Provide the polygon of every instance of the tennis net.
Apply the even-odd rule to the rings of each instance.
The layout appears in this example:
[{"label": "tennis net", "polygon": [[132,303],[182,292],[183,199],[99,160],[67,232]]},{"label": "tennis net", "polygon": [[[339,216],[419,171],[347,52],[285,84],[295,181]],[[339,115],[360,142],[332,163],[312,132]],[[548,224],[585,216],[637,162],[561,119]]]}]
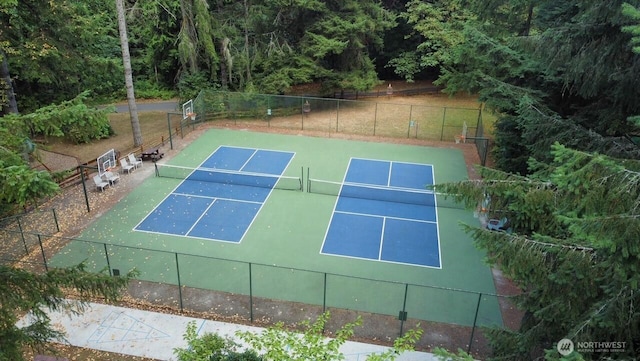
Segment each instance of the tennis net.
[{"label": "tennis net", "polygon": [[355,198],[375,200],[389,202],[443,207],[461,209],[465,209],[464,204],[456,201],[454,196],[425,190],[363,184],[353,183],[345,183],[307,178],[307,192],[351,198]]},{"label": "tennis net", "polygon": [[302,191],[303,187],[302,178],[298,177],[286,176],[249,172],[233,171],[229,170],[206,168],[195,168],[165,164],[155,163],[155,172],[157,177],[162,177],[194,181],[208,182],[225,184],[249,186],[263,188],[267,188],[289,190]]}]

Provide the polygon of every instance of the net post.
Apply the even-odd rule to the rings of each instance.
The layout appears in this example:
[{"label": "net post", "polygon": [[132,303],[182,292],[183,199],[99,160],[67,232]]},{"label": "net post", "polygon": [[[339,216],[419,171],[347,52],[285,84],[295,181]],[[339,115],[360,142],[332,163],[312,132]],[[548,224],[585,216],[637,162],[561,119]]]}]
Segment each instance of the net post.
[{"label": "net post", "polygon": [[155,174],[155,176],[158,177],[160,176],[158,167],[158,163],[156,161],[154,164]]}]

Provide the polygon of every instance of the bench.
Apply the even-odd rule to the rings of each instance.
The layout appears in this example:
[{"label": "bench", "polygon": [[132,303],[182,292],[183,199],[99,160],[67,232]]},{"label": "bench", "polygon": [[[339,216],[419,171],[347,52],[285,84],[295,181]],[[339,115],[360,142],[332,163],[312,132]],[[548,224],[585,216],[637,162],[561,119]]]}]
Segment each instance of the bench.
[{"label": "bench", "polygon": [[142,160],[151,160],[154,162],[162,158],[163,158],[164,154],[160,151],[159,147],[154,147],[156,148],[152,148],[142,151],[141,156]]}]

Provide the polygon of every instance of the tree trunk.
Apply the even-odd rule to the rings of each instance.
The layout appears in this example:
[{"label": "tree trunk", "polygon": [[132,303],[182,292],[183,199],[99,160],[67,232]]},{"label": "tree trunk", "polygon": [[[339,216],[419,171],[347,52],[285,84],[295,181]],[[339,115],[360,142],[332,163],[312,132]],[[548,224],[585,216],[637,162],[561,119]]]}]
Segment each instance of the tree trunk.
[{"label": "tree trunk", "polygon": [[2,114],[6,114],[13,113],[18,114],[18,110],[17,103],[14,92],[9,70],[7,55],[4,50],[5,49],[0,49],[0,57],[2,57],[2,62],[0,65],[0,84],[4,84],[6,100],[2,105]]},{"label": "tree trunk", "polygon": [[520,36],[529,36],[530,31],[532,23],[533,14],[533,10],[534,6],[533,2],[530,2],[529,4],[526,22],[524,28],[521,32]]},{"label": "tree trunk", "polygon": [[247,83],[251,83],[252,81],[251,66],[249,46],[249,5],[247,0],[244,0],[244,14],[245,18],[244,37],[245,43],[244,48],[245,46],[246,68],[246,75]]},{"label": "tree trunk", "polygon": [[133,134],[134,147],[138,147],[142,145],[143,141],[139,122],[136,103],[133,83],[128,40],[124,7],[123,0],[116,0],[116,4],[121,45],[127,97]]}]

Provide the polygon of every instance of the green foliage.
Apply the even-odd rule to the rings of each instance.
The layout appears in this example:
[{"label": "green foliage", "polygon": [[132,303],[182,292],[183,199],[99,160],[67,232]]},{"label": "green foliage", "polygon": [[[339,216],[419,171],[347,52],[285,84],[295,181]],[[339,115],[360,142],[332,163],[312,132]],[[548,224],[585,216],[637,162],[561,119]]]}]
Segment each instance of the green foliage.
[{"label": "green foliage", "polygon": [[24,120],[31,133],[57,137],[66,137],[76,143],[87,143],[91,141],[108,137],[113,134],[107,115],[113,108],[96,109],[88,107],[84,102],[88,96],[90,92],[83,92],[71,100],[63,102],[59,104],[46,106],[24,116]]},{"label": "green foliage", "polygon": [[[453,94],[464,91],[478,94],[486,106],[499,114],[495,133],[497,166],[508,172],[528,174],[527,161],[530,155],[543,162],[551,161],[549,154],[550,145],[556,141],[576,149],[599,152],[616,157],[633,158],[638,156],[639,150],[626,136],[640,130],[633,117],[640,112],[640,107],[637,101],[640,91],[635,85],[640,79],[640,73],[635,71],[640,61],[640,57],[632,52],[629,44],[632,36],[624,31],[632,31],[630,18],[622,14],[621,2],[587,2],[578,6],[573,2],[504,0],[478,1],[466,1],[465,10],[474,14],[465,20],[460,43],[451,45],[441,63],[441,75],[436,84],[446,85],[446,93]],[[445,5],[429,2],[438,8],[433,13],[445,12]],[[627,5],[624,10],[633,20],[633,12]],[[441,24],[440,34],[446,34],[446,25]]]},{"label": "green foliage", "polygon": [[13,84],[20,110],[30,112],[44,105],[58,102],[71,98],[83,89],[90,89],[98,94],[112,93],[122,86],[122,70],[117,37],[112,36],[115,26],[113,4],[93,1],[77,1],[55,2],[40,0],[19,3],[7,13],[0,12],[0,20],[4,25],[1,38],[6,41],[2,46],[8,56],[9,72],[14,79]]},{"label": "green foliage", "polygon": [[180,80],[178,84],[178,92],[180,99],[188,100],[189,99],[195,99],[198,95],[201,90],[209,89],[210,87],[206,74],[202,72],[194,72],[196,73],[185,74]]},{"label": "green foliage", "polygon": [[78,143],[86,142],[110,136],[112,132],[107,116],[112,108],[98,109],[88,107],[84,102],[88,96],[88,92],[83,92],[74,99],[57,105],[52,105],[39,109],[34,113],[23,115],[10,114],[0,118],[0,203],[7,209],[14,205],[23,207],[30,203],[35,205],[40,200],[56,193],[60,189],[49,173],[31,169],[26,160],[25,142],[33,135],[40,135],[62,137],[66,137]]},{"label": "green foliage", "polygon": [[135,95],[137,99],[161,99],[168,100],[173,98],[177,95],[174,91],[160,87],[160,85],[147,80],[143,80],[135,82]]},{"label": "green foliage", "polygon": [[259,361],[260,359],[255,352],[249,350],[241,352],[237,351],[239,345],[232,340],[212,333],[205,333],[199,336],[197,332],[196,321],[190,321],[182,338],[187,342],[187,348],[177,348],[173,350],[179,361]]},{"label": "green foliage", "polygon": [[42,171],[35,171],[31,169],[26,165],[18,165],[0,166],[0,190],[1,194],[0,198],[3,204],[13,204],[23,207],[30,202],[35,205],[41,198],[53,195],[59,190],[58,185],[52,179],[49,173]]},{"label": "green foliage", "polygon": [[[23,361],[22,351],[25,346],[41,351],[47,347],[47,342],[51,340],[64,340],[64,335],[53,328],[47,315],[46,310],[58,311],[62,310],[77,314],[82,312],[88,301],[94,297],[102,297],[109,302],[117,300],[121,291],[126,288],[128,281],[137,274],[134,270],[123,277],[112,277],[105,273],[91,273],[86,271],[84,265],[81,264],[75,267],[58,269],[54,269],[42,275],[29,272],[21,269],[4,266],[0,266],[0,361]],[[28,312],[31,317],[31,324],[22,328],[16,327],[17,317]],[[75,300],[65,300],[65,290],[74,289],[81,299]]]},{"label": "green foliage", "polygon": [[[164,89],[176,89],[182,99],[192,98],[199,90],[213,88],[242,91],[251,87],[262,93],[282,93],[294,85],[315,82],[358,90],[368,90],[378,82],[374,59],[385,52],[385,34],[396,25],[396,15],[384,6],[389,5],[372,0],[331,2],[315,1],[295,1],[247,2],[190,0],[162,2],[140,2],[126,9],[132,68],[139,97],[165,96]],[[0,12],[0,18],[5,24],[2,46],[9,61],[9,71],[20,110],[30,112],[46,104],[57,103],[69,99],[83,89],[90,90],[97,98],[106,99],[123,96],[122,62],[113,4],[108,2],[50,2],[39,0],[29,3],[7,2]]]},{"label": "green foliage", "polygon": [[[482,205],[488,218],[507,217],[511,225],[511,233],[494,232],[481,228],[465,226],[479,247],[487,251],[489,264],[501,269],[524,292],[513,300],[525,313],[520,329],[516,331],[495,329],[488,332],[495,356],[499,358],[530,359],[542,356],[534,350],[553,350],[553,343],[565,338],[575,341],[620,341],[632,345],[640,336],[640,329],[626,326],[640,324],[640,314],[628,311],[640,300],[638,295],[640,263],[640,247],[636,241],[640,236],[640,163],[636,160],[622,160],[603,155],[573,150],[555,143],[552,147],[552,159],[550,163],[530,161],[532,175],[525,177],[488,169],[482,171],[484,179],[436,186],[437,191],[454,194],[472,209]],[[631,346],[618,356],[628,356],[635,352]]]},{"label": "green foliage", "polygon": [[395,73],[412,82],[416,74],[426,69],[449,65],[454,60],[452,50],[464,42],[463,28],[465,23],[473,16],[459,1],[443,1],[427,2],[415,0],[406,3],[406,11],[401,14],[408,24],[412,26],[412,33],[405,35],[405,38],[417,37],[422,41],[415,49],[411,49],[401,53],[398,57],[390,60],[387,66],[394,68]]},{"label": "green foliage", "polygon": [[460,349],[458,349],[457,353],[450,352],[445,349],[438,347],[434,348],[434,354],[439,360],[444,361],[474,361],[474,358],[472,356]]},{"label": "green foliage", "polygon": [[421,337],[424,331],[420,328],[420,324],[418,324],[415,329],[410,329],[403,335],[395,340],[394,341],[394,346],[381,353],[368,355],[367,360],[370,361],[391,361],[395,360],[398,356],[404,352],[413,351],[415,345]]},{"label": "green foliage", "polygon": [[[326,323],[330,320],[330,313],[326,312],[318,317],[314,322],[304,321],[300,325],[304,330],[300,333],[285,329],[284,324],[279,323],[258,334],[249,331],[237,333],[238,337],[261,355],[262,359],[266,361],[275,360],[279,361],[294,360],[341,360],[345,356],[338,350],[348,339],[354,335],[354,328],[360,325],[362,321],[359,317],[353,322],[344,325],[329,339],[323,335]],[[394,341],[394,347],[382,353],[369,355],[366,359],[374,361],[393,360],[403,352],[413,350],[415,344],[419,339],[424,331],[419,328],[410,330]]]},{"label": "green foliage", "polygon": [[333,339],[326,339],[323,333],[324,327],[331,316],[328,312],[320,316],[312,323],[305,321],[301,323],[305,331],[301,334],[285,329],[284,323],[279,323],[259,334],[247,331],[243,332],[238,332],[238,336],[267,361],[305,360],[312,359],[335,360],[340,359],[339,347],[354,333],[354,328],[361,324],[361,320],[346,324],[338,331]]},{"label": "green foliage", "polygon": [[635,25],[627,25],[622,28],[623,31],[632,35],[631,43],[633,46],[633,51],[636,53],[640,53],[640,11],[632,5],[627,3],[622,3],[622,14],[630,19],[634,21]]},{"label": "green foliage", "polygon": [[584,361],[585,359],[580,353],[575,351],[570,354],[566,356],[560,355],[558,351],[554,349],[555,350],[545,350],[545,360],[548,361]]},{"label": "green foliage", "polygon": [[30,169],[25,160],[26,155],[24,145],[27,138],[24,124],[21,117],[16,115],[8,115],[0,119],[0,202],[1,206],[0,210],[1,214],[16,206],[23,207],[30,203],[35,204],[41,199],[55,194],[59,188],[48,173]]}]

